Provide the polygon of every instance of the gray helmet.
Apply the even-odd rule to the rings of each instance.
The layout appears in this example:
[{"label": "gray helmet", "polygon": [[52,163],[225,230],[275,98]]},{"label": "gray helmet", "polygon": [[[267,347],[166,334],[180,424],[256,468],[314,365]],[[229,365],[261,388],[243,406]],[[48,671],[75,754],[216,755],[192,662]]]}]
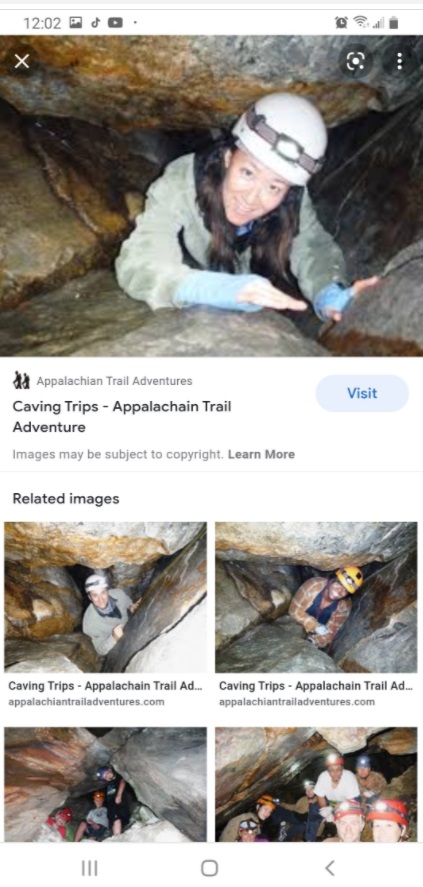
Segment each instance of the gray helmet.
[{"label": "gray helmet", "polygon": [[88,595],[91,591],[96,591],[102,588],[108,588],[108,582],[105,576],[100,575],[96,574],[92,574],[86,579],[85,584],[85,590]]}]

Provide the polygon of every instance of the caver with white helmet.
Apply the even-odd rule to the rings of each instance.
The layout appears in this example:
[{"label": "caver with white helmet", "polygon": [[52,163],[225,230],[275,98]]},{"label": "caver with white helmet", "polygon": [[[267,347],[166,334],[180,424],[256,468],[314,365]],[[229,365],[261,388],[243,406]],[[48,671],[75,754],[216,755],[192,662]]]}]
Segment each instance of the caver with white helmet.
[{"label": "caver with white helmet", "polygon": [[246,151],[292,185],[305,186],[312,176],[322,168],[327,145],[327,133],[325,124],[319,111],[310,101],[302,97],[288,93],[277,93],[263,97],[249,107],[239,119],[232,130],[237,142],[237,146]]},{"label": "caver with white helmet", "polygon": [[119,284],[132,297],[146,302],[154,309],[168,307],[186,308],[197,305],[244,312],[255,312],[264,309],[305,311],[309,300],[320,318],[338,320],[353,297],[377,280],[359,281],[349,288],[342,252],[318,220],[306,185],[323,166],[327,143],[326,127],[320,112],[310,100],[292,93],[276,93],[260,97],[237,120],[231,132],[206,150],[174,160],[149,190],[145,210],[137,219],[137,227],[122,247],[116,266]]},{"label": "caver with white helmet", "polygon": [[107,578],[102,574],[91,574],[85,582],[85,591],[91,603],[84,613],[82,629],[84,634],[88,635],[92,641],[97,653],[102,656],[108,653],[116,643],[123,635],[124,627],[133,608],[132,602],[128,595],[121,588],[110,588]]}]

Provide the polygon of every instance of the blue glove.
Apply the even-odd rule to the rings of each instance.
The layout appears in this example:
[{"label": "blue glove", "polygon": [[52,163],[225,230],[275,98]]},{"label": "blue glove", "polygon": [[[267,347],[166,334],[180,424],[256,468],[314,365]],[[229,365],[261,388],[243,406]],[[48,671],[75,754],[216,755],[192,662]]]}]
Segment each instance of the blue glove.
[{"label": "blue glove", "polygon": [[237,301],[238,295],[247,284],[256,281],[264,281],[259,275],[247,274],[236,275],[219,272],[196,271],[188,275],[178,287],[173,297],[174,303],[180,307],[186,307],[192,305],[203,305],[222,309],[249,312],[256,312],[262,310],[262,306],[251,303]]},{"label": "blue glove", "polygon": [[342,313],[347,308],[354,297],[353,287],[344,288],[340,283],[331,283],[318,294],[314,302],[314,310],[318,317],[323,321],[330,319],[327,313],[328,308]]}]

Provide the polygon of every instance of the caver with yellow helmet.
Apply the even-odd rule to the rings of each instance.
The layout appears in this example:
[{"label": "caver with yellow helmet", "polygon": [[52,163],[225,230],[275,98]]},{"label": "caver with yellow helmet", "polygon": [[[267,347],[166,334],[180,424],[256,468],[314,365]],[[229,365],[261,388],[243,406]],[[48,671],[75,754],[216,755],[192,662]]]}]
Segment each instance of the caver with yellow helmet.
[{"label": "caver with yellow helmet", "polygon": [[249,312],[267,309],[304,311],[308,305],[298,296],[303,295],[314,307],[320,318],[338,320],[353,297],[377,280],[359,281],[351,287],[347,286],[344,260],[339,248],[318,221],[307,187],[309,181],[323,166],[327,143],[326,126],[318,109],[306,98],[289,93],[275,93],[257,99],[242,115],[229,134],[204,152],[184,156],[170,163],[162,176],[149,189],[145,211],[136,219],[136,228],[122,247],[116,266],[118,282],[131,297],[148,303],[152,309],[204,305],[224,309]]},{"label": "caver with yellow helmet", "polygon": [[356,593],[363,583],[363,574],[359,566],[348,565],[337,570],[333,579],[314,577],[303,583],[293,597],[288,611],[290,616],[305,629],[308,640],[319,648],[328,648],[351,612],[351,596]]},{"label": "caver with yellow helmet", "polygon": [[409,819],[406,805],[402,801],[395,799],[379,799],[373,804],[366,820],[372,823],[373,841],[387,843],[404,842],[407,838],[407,830]]}]

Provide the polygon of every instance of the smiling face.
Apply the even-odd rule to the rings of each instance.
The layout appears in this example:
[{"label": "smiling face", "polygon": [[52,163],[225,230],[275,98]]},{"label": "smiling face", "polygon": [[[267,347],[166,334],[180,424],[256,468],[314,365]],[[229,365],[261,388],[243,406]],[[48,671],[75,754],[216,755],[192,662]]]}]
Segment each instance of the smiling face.
[{"label": "smiling face", "polygon": [[364,766],[358,766],[356,771],[358,776],[362,779],[367,779],[370,773],[370,767]]},{"label": "smiling face", "polygon": [[89,592],[88,596],[92,603],[98,608],[102,610],[107,608],[109,601],[109,597],[108,590],[107,586],[100,586],[97,588]]},{"label": "smiling face", "polygon": [[355,842],[359,842],[364,825],[364,818],[353,813],[342,816],[336,824],[338,835],[342,842],[348,843]]},{"label": "smiling face", "polygon": [[246,152],[238,148],[233,151],[228,150],[225,155],[225,165],[226,171],[222,188],[222,196],[226,219],[235,226],[239,227],[264,216],[276,209],[283,200],[288,192],[290,185],[285,181]]},{"label": "smiling face", "polygon": [[55,815],[55,821],[58,827],[62,827],[67,825],[68,820],[66,816],[63,813],[59,812]]},{"label": "smiling face", "polygon": [[373,820],[373,841],[377,843],[392,843],[399,842],[401,838],[405,835],[406,829],[405,825],[400,825],[399,823],[387,820]]},{"label": "smiling face", "polygon": [[347,590],[344,587],[338,580],[333,580],[330,584],[328,590],[328,596],[332,601],[341,599],[347,596],[348,594]]}]

